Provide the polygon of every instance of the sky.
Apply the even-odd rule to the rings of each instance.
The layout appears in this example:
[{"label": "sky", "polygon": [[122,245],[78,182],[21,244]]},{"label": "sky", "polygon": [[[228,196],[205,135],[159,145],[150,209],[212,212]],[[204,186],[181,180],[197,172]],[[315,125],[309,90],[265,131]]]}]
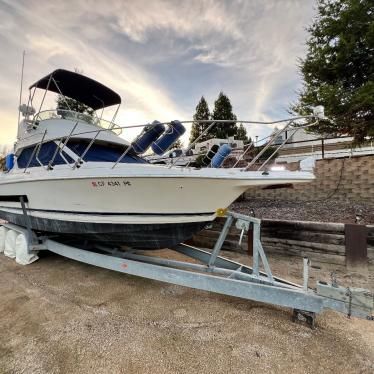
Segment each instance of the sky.
[{"label": "sky", "polygon": [[[287,108],[296,98],[302,83],[297,67],[298,59],[305,55],[306,28],[311,24],[315,11],[315,0],[244,0],[230,1],[196,0],[110,0],[102,1],[80,0],[71,1],[39,0],[0,0],[0,145],[11,144],[16,136],[22,55],[22,51],[26,50],[23,102],[27,102],[28,86],[57,68],[72,70],[77,68],[86,75],[112,88],[122,97],[122,105],[116,121],[121,126],[138,125],[154,121],[191,120],[200,97],[204,95],[212,111],[214,102],[221,90],[229,96],[235,113],[240,120],[276,120],[288,117]],[[256,125],[248,126],[247,131],[252,137],[265,134],[268,130]],[[122,136],[131,138],[133,134],[125,131]],[[110,109],[107,113],[107,119],[113,113]],[[52,108],[53,102],[46,102]]]}]

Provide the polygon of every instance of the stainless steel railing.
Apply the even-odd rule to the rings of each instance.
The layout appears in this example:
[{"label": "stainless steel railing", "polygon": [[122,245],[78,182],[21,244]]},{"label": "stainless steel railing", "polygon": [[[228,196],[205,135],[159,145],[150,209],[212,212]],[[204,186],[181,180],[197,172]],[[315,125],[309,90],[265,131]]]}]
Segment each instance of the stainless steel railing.
[{"label": "stainless steel railing", "polygon": [[[248,124],[276,125],[285,123],[283,128],[274,130],[272,134],[255,142],[253,141],[243,148],[242,152],[237,157],[232,168],[236,167],[240,161],[244,161],[250,150],[254,149],[261,143],[262,149],[248,162],[246,166],[239,170],[245,171],[252,169],[270,147],[275,147],[274,152],[259,164],[257,170],[261,170],[277,153],[297,131],[310,127],[317,123],[318,119],[314,116],[303,116],[282,120],[269,122],[233,120],[214,120],[192,121],[181,121],[182,124],[203,123],[208,123],[209,125],[188,147],[184,153],[188,153],[203,136],[208,133],[210,129],[219,124],[238,122]],[[150,124],[130,126],[118,126],[105,120],[105,122],[111,125],[107,128],[93,124],[101,128],[90,131],[76,132],[75,131],[79,122],[89,123],[82,117],[77,116],[73,118],[77,121],[70,133],[63,137],[53,138],[46,139],[47,130],[45,131],[40,142],[36,144],[24,170],[26,172],[35,156],[39,164],[44,167],[42,163],[39,159],[39,154],[44,143],[54,141],[57,147],[47,165],[46,170],[52,170],[54,162],[58,153],[66,163],[73,169],[80,167],[85,162],[84,158],[89,150],[98,139],[100,133],[108,131],[128,129],[141,128],[147,127],[148,129],[155,125]],[[76,155],[74,162],[69,162],[63,154],[63,150],[68,147],[68,143],[72,137],[76,138],[84,135],[91,140],[81,155]],[[133,148],[138,136],[132,142],[124,146],[124,151],[112,164],[111,168],[114,169]],[[41,120],[49,118],[63,118],[54,116],[55,111],[45,111],[40,113],[34,118]],[[292,131],[291,137],[286,137],[281,143],[277,143],[277,139],[287,131]],[[299,125],[295,122],[302,119],[309,120],[315,119],[312,123],[308,123],[304,125]],[[173,160],[168,167],[175,167],[178,162],[183,156],[181,155]],[[190,167],[191,161],[189,159],[187,165],[181,167]],[[169,128],[170,122],[161,123]],[[77,112],[67,111],[70,114],[78,114]]]},{"label": "stainless steel railing", "polygon": [[119,135],[122,133],[122,128],[115,125],[112,121],[108,121],[103,119],[96,116],[92,116],[88,114],[65,109],[56,109],[54,110],[47,110],[39,112],[34,116],[33,121],[34,124],[37,124],[38,122],[50,119],[63,119],[75,121],[85,123],[101,128],[109,130]]}]

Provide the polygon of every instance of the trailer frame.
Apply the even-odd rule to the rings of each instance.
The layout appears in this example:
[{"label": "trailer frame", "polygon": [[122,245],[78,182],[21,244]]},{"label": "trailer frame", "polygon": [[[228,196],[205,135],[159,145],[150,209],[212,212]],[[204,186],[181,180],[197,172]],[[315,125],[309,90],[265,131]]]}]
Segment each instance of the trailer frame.
[{"label": "trailer frame", "polygon": [[[328,284],[324,282],[317,282],[317,290],[311,289],[308,285],[310,260],[304,259],[303,263],[303,286],[273,275],[266,255],[260,240],[261,220],[256,218],[229,211],[226,215],[226,221],[214,247],[211,252],[183,243],[176,246],[170,250],[185,256],[195,262],[168,259],[161,257],[150,256],[147,252],[130,248],[123,249],[87,242],[82,246],[64,244],[34,231],[29,227],[25,228],[20,226],[5,223],[3,226],[27,236],[29,253],[42,250],[48,250],[64,257],[99,267],[163,282],[275,305],[293,309],[292,321],[305,321],[310,327],[314,328],[317,313],[321,313],[325,309],[331,309],[352,316],[373,320],[374,296],[370,291],[344,287],[334,284]],[[242,230],[242,234],[251,227],[253,231],[253,250],[252,267],[231,260],[220,255],[221,250],[228,233],[234,222],[237,228]],[[21,198],[20,203],[24,206],[25,202]],[[27,217],[27,209],[23,212]]]}]

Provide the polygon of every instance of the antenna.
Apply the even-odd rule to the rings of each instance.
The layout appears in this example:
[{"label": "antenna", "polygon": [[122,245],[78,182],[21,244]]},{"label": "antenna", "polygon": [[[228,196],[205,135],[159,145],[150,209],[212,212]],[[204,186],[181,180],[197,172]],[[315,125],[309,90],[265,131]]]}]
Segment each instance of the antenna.
[{"label": "antenna", "polygon": [[25,50],[23,51],[22,60],[21,78],[20,91],[19,100],[18,117],[17,138],[19,137],[19,133],[20,115],[20,108],[22,99],[23,81],[24,70],[25,56],[26,52]]}]

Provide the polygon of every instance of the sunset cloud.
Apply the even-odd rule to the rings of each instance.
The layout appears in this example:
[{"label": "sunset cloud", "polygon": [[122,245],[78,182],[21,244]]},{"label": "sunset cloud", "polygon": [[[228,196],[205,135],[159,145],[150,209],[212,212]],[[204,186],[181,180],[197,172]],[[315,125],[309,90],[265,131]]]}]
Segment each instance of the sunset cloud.
[{"label": "sunset cloud", "polygon": [[[260,120],[284,117],[289,104],[295,97],[295,91],[301,86],[297,70],[297,58],[302,57],[305,51],[306,26],[310,24],[313,14],[313,2],[309,0],[225,1],[202,0],[198,1],[132,1],[108,0],[104,2],[90,1],[17,1],[3,0],[0,4],[0,43],[3,52],[0,57],[1,80],[0,85],[0,143],[12,143],[15,130],[9,128],[16,125],[22,50],[27,50],[25,74],[26,87],[55,68],[64,68],[72,70],[77,67],[87,75],[111,87],[121,95],[124,103],[117,120],[122,125],[140,124],[154,120],[190,119],[201,95],[205,95],[211,106],[221,89],[228,94],[238,118]],[[262,130],[252,127],[250,131],[253,136]]]}]

